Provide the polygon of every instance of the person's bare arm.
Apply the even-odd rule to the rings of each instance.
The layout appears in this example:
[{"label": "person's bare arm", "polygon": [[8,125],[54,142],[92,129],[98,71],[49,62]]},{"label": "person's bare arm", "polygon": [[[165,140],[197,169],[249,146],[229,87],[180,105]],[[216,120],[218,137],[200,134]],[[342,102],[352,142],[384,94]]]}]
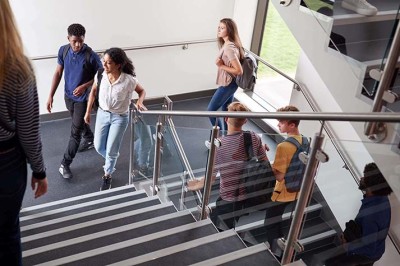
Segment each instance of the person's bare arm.
[{"label": "person's bare arm", "polygon": [[51,111],[53,107],[53,98],[56,91],[58,87],[62,77],[64,68],[63,67],[62,65],[57,65],[55,72],[53,76],[51,87],[49,95],[47,102],[47,109],[50,114],[51,112]]}]

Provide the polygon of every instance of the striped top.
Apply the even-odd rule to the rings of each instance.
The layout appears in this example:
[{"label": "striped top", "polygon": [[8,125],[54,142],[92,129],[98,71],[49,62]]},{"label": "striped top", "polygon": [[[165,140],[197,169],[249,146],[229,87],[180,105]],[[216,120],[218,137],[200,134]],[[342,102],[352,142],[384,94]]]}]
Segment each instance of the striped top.
[{"label": "striped top", "polygon": [[38,96],[35,77],[32,71],[29,75],[22,74],[21,66],[17,65],[9,65],[0,91],[0,141],[8,141],[16,135],[27,157],[28,162],[31,166],[34,178],[42,179],[46,176],[44,163],[42,153],[42,146],[39,127],[39,109]]},{"label": "striped top", "polygon": [[[246,193],[244,183],[240,182],[246,162],[247,156],[246,157],[243,132],[237,132],[236,134],[226,135],[221,138],[221,145],[217,150],[214,171],[213,175],[216,176],[219,171],[220,177],[220,195],[223,200],[228,201],[240,201],[246,199]],[[264,146],[262,144],[260,137],[253,132],[250,132],[252,138],[253,154],[260,160],[266,159],[266,154]]]}]

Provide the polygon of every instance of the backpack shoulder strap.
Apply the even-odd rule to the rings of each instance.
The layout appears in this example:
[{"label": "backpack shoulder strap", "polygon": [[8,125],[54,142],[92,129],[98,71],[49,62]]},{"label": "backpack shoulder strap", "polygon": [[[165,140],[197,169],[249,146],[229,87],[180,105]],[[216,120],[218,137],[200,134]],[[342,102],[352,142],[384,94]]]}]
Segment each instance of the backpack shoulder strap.
[{"label": "backpack shoulder strap", "polygon": [[251,132],[249,131],[244,131],[243,133],[244,141],[244,145],[246,153],[248,160],[252,159],[254,157],[252,145],[252,139]]},{"label": "backpack shoulder strap", "polygon": [[289,137],[285,139],[284,142],[288,142],[296,146],[297,150],[301,145],[296,138],[292,137]]},{"label": "backpack shoulder strap", "polygon": [[87,65],[90,65],[90,60],[92,49],[88,46],[86,46],[85,60],[87,61],[85,61]]},{"label": "backpack shoulder strap", "polygon": [[68,44],[66,45],[64,45],[63,48],[63,52],[62,56],[63,60],[64,61],[68,52],[70,48],[70,45]]},{"label": "backpack shoulder strap", "polygon": [[103,74],[104,69],[102,68],[98,70],[97,75],[97,83],[98,89],[101,82]]},{"label": "backpack shoulder strap", "polygon": [[244,146],[245,152],[246,150],[247,159],[250,160],[254,157],[253,147],[253,143],[251,133],[250,131],[243,131]]}]

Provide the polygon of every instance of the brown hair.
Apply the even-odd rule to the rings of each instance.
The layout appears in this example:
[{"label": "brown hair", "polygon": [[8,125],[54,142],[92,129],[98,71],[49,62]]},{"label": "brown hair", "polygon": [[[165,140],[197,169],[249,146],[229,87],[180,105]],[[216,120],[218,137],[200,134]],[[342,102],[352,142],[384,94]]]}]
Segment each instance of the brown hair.
[{"label": "brown hair", "polygon": [[[238,29],[236,23],[230,18],[224,18],[220,20],[220,24],[221,23],[225,24],[229,41],[235,44],[235,46],[239,49],[240,57],[239,59],[242,60],[244,57],[244,52],[243,50],[241,41],[238,33]],[[218,43],[220,48],[222,48],[225,42],[223,38],[219,37],[218,38]]]},{"label": "brown hair", "polygon": [[[289,106],[282,107],[278,109],[277,108],[277,112],[299,112],[299,109],[296,107],[292,105],[287,105]],[[293,124],[291,123],[295,124],[295,125],[297,128],[300,122],[300,120],[286,120],[288,124]],[[284,120],[283,118],[282,120]]]},{"label": "brown hair", "polygon": [[[239,102],[232,102],[232,103],[228,105],[228,110],[226,111],[235,111],[248,112],[249,110],[245,105]],[[245,125],[246,119],[247,118],[229,118],[230,120],[229,122],[233,124],[235,127],[239,127],[243,126],[244,123]]]},{"label": "brown hair", "polygon": [[30,66],[29,62],[25,56],[23,52],[23,45],[15,22],[13,13],[10,5],[8,0],[1,0],[0,3],[0,52],[0,89],[5,79],[6,74],[6,66],[9,65],[15,64],[19,66],[22,75],[27,75],[32,72]]}]

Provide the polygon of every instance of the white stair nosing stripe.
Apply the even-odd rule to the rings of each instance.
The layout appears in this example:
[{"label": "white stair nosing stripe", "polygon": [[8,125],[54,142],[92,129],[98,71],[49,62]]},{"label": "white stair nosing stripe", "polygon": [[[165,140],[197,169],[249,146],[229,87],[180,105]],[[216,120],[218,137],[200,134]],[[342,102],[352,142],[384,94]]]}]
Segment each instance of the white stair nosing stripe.
[{"label": "white stair nosing stripe", "polygon": [[146,212],[151,211],[162,209],[168,207],[173,206],[173,203],[168,203],[164,204],[160,204],[127,212],[117,214],[93,220],[60,228],[24,237],[21,238],[21,242],[24,243],[42,238],[43,238],[72,231],[86,227],[95,225],[108,222],[119,219],[125,218],[131,216],[138,215]]},{"label": "white stair nosing stripe", "polygon": [[193,240],[180,244],[159,250],[142,255],[130,259],[107,265],[110,266],[118,266],[135,265],[143,263],[179,252],[207,244],[215,241],[237,235],[233,230],[228,230],[223,232],[222,232],[211,235]]},{"label": "white stair nosing stripe", "polygon": [[[20,212],[20,213],[24,213],[25,212],[39,209],[52,206],[63,203],[66,203],[79,200],[85,199],[96,196],[104,194],[108,194],[116,191],[135,188],[132,184],[127,186],[123,186],[115,188],[108,190],[96,192],[79,196],[69,198],[65,199],[42,204],[34,206],[23,208]],[[144,190],[136,190],[137,194],[142,194],[142,193],[146,194]]]},{"label": "white stair nosing stripe", "polygon": [[158,232],[148,235],[129,240],[124,241],[114,244],[91,250],[86,251],[76,254],[54,260],[45,262],[36,266],[43,265],[60,265],[77,261],[87,258],[106,253],[114,251],[120,249],[136,245],[156,239],[175,234],[180,232],[189,230],[211,224],[210,220],[207,219],[193,223]]},{"label": "white stair nosing stripe", "polygon": [[[199,210],[197,206],[195,207],[193,207],[186,210],[190,211],[192,213],[198,211]],[[211,209],[212,208],[216,206],[216,203],[214,202],[208,205]]]},{"label": "white stair nosing stripe", "polygon": [[176,218],[191,214],[187,212],[183,211],[164,215],[157,217],[137,222],[117,227],[99,232],[70,239],[31,249],[24,251],[22,256],[26,257],[34,255],[56,249],[84,242],[98,238],[118,233],[135,229],[152,224],[166,220]]},{"label": "white stair nosing stripe", "polygon": [[300,243],[304,245],[311,243],[316,241],[330,236],[335,235],[337,234],[335,230],[331,230],[315,235],[302,239],[299,240]]},{"label": "white stair nosing stripe", "polygon": [[[138,204],[149,201],[155,200],[159,200],[158,196],[151,196],[153,197],[148,197],[132,201],[125,202],[114,205],[109,206],[92,210],[75,214],[70,215],[42,222],[36,223],[29,225],[21,226],[21,232],[34,229],[41,227],[46,226],[79,218],[96,214],[121,208],[129,206]],[[155,205],[156,206],[160,204]]]},{"label": "white stair nosing stripe", "polygon": [[[266,251],[264,252],[269,252],[267,247],[265,244],[261,243],[261,244],[256,245],[232,252],[216,257],[193,264],[190,265],[193,266],[201,266],[218,265],[227,263],[235,260],[255,254],[261,252]],[[271,256],[273,256],[272,253]]]},{"label": "white stair nosing stripe", "polygon": [[126,198],[138,194],[135,190],[134,192],[126,193],[118,195],[100,199],[83,203],[73,205],[66,207],[61,208],[47,211],[30,215],[25,216],[20,218],[20,222],[28,220],[51,215],[64,212],[94,205],[111,201]]}]

